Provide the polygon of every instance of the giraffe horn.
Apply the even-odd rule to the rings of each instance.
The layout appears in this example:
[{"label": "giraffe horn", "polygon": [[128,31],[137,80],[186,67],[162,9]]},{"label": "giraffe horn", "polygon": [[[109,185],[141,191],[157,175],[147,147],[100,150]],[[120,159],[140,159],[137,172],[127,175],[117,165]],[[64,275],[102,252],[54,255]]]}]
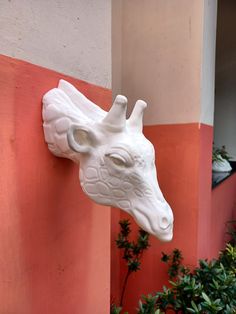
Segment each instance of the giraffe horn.
[{"label": "giraffe horn", "polygon": [[135,104],[134,108],[131,114],[129,120],[128,118],[128,123],[129,127],[138,132],[142,132],[143,126],[143,114],[144,110],[147,106],[147,103],[141,100],[138,100]]},{"label": "giraffe horn", "polygon": [[127,98],[126,97],[121,95],[117,95],[113,104],[110,110],[102,121],[103,126],[107,126],[113,129],[122,129],[125,127],[126,121],[127,100]]}]

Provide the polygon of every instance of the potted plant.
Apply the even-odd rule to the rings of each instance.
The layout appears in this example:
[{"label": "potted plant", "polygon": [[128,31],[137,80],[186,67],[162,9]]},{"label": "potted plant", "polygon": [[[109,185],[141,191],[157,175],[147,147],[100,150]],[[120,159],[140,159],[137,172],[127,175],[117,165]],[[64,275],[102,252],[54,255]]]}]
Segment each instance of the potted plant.
[{"label": "potted plant", "polygon": [[233,169],[232,168],[229,162],[230,158],[230,157],[226,150],[225,146],[220,147],[222,148],[217,148],[213,147],[212,160],[212,168],[213,172],[229,172]]}]

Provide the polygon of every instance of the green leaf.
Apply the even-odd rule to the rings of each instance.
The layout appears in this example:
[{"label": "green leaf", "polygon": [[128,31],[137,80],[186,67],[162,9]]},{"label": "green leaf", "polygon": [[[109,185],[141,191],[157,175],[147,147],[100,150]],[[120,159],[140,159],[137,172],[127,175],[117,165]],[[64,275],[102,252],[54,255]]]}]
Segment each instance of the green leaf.
[{"label": "green leaf", "polygon": [[210,304],[211,304],[211,300],[210,299],[206,294],[207,293],[202,292],[202,296],[207,303]]},{"label": "green leaf", "polygon": [[197,306],[193,300],[192,299],[191,304],[196,313],[199,313],[198,307]]}]

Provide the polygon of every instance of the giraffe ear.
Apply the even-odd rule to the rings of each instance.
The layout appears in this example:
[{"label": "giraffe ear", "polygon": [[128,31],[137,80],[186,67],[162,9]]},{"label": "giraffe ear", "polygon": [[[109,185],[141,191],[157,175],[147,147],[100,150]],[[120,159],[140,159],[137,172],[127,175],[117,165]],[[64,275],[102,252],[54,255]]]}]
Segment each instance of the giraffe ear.
[{"label": "giraffe ear", "polygon": [[74,151],[80,153],[90,153],[95,146],[96,146],[98,142],[93,130],[90,127],[82,125],[71,125],[67,133],[67,138],[69,147]]}]

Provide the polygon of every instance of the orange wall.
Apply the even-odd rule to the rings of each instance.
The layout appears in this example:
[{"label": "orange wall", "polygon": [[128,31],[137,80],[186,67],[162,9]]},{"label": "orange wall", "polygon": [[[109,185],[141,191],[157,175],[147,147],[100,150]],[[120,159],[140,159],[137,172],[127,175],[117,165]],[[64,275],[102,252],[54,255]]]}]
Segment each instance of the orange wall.
[{"label": "orange wall", "polygon": [[[211,231],[211,202],[212,180],[212,154],[213,132],[213,127],[207,125],[201,124],[199,131],[199,140],[200,138],[199,147],[199,169],[198,176],[199,180],[198,185],[198,241],[198,251],[197,255],[198,259],[208,257],[210,257],[209,252],[210,252],[211,244],[210,229]],[[221,223],[224,224],[224,221]]]},{"label": "orange wall", "polygon": [[103,314],[109,312],[110,286],[110,208],[93,204],[82,192],[78,180],[78,169],[72,162],[54,157],[48,150],[44,141],[41,116],[41,103],[42,95],[51,88],[56,86],[59,78],[67,79],[92,100],[104,107],[111,103],[111,91],[98,87],[31,64],[6,57],[0,55],[0,105],[1,129],[0,136],[1,150],[0,161],[1,165],[0,188],[0,279],[0,313],[39,314],[72,314],[81,313],[88,314],[92,313]]},{"label": "orange wall", "polygon": [[[161,289],[164,284],[167,284],[167,269],[166,265],[160,262],[161,252],[170,253],[174,248],[178,248],[183,252],[184,260],[187,265],[195,265],[198,259],[206,257],[209,255],[210,241],[207,242],[207,249],[205,250],[201,235],[205,235],[208,231],[206,223],[208,223],[210,218],[205,221],[205,217],[210,217],[211,211],[211,199],[209,193],[211,193],[211,157],[212,135],[212,128],[203,124],[194,123],[192,124],[182,124],[147,126],[143,129],[147,138],[154,144],[156,151],[157,170],[158,180],[162,191],[173,210],[175,219],[174,224],[174,237],[172,242],[168,243],[163,243],[151,236],[151,248],[144,255],[142,261],[142,270],[131,276],[127,288],[124,307],[130,314],[135,313],[135,309],[142,294],[150,293]],[[119,285],[119,290],[113,282],[112,290],[112,294],[118,296],[122,286],[126,270],[126,267],[122,259],[119,265],[112,265],[112,280],[118,277],[117,272],[120,272]],[[119,223],[114,219],[118,219],[117,210],[114,214],[112,211],[113,221],[113,225]],[[117,250],[113,244],[112,251],[112,255],[117,254]],[[136,224],[132,221],[133,230],[137,229]],[[122,213],[121,217],[130,218]],[[113,231],[112,239],[114,240],[115,236]]]},{"label": "orange wall", "polygon": [[[135,309],[142,294],[152,293],[159,290],[168,283],[167,268],[160,260],[162,251],[168,253],[177,248],[183,252],[184,262],[187,266],[196,265],[199,259],[217,257],[220,250],[224,248],[226,239],[225,234],[226,230],[225,223],[236,216],[236,173],[213,190],[211,190],[211,154],[213,134],[213,127],[202,124],[194,124],[146,126],[144,132],[147,138],[151,140],[155,147],[156,151],[157,168],[158,180],[162,191],[174,211],[174,237],[171,243],[162,243],[151,236],[151,247],[144,255],[142,259],[142,270],[130,276],[125,296],[124,309],[131,314],[136,313]],[[120,263],[112,265],[112,284],[111,288],[112,294],[118,300],[127,268],[124,262],[120,257]],[[115,209],[112,213],[112,225],[117,228],[118,220],[129,217]],[[114,244],[114,240],[117,234],[114,229],[112,233],[112,256],[120,254]],[[136,232],[138,228],[132,218],[132,229]]]},{"label": "orange wall", "polygon": [[[105,108],[111,103],[111,91],[95,86],[31,64],[6,57],[0,55],[0,110],[1,124],[0,141],[1,145],[0,220],[0,313],[45,314],[91,313],[98,314],[109,313],[110,289],[110,260],[112,273],[111,284],[111,294],[117,301],[126,269],[114,242],[118,231],[118,222],[120,218],[131,218],[114,208],[110,217],[110,209],[93,203],[82,193],[78,179],[78,169],[72,162],[52,156],[44,142],[41,117],[41,98],[46,91],[56,86],[59,78],[67,79],[92,100]],[[151,248],[143,256],[142,270],[131,277],[127,289],[124,308],[133,314],[141,295],[161,289],[162,285],[167,283],[166,266],[160,262],[161,251],[169,252],[176,247],[182,250],[187,265],[195,265],[199,258],[215,256],[224,244],[224,223],[232,216],[236,201],[235,196],[236,176],[233,176],[211,192],[211,163],[212,127],[197,123],[148,126],[144,127],[144,134],[155,144],[158,178],[161,188],[174,213],[174,240],[169,243],[162,243],[151,236]],[[137,225],[133,223],[133,229],[137,231]],[[110,244],[110,226],[112,231]]]}]

